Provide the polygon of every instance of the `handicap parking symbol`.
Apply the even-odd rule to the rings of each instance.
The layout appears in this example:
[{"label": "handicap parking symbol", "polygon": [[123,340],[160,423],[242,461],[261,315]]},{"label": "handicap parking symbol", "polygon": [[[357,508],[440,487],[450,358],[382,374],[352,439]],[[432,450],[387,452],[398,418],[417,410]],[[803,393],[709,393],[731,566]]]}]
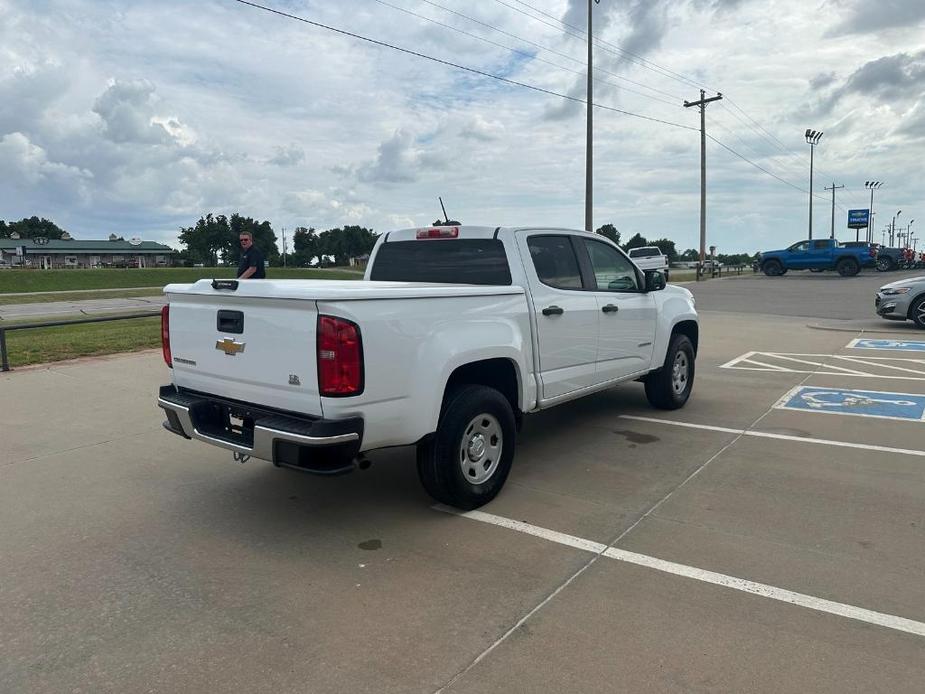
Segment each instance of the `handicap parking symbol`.
[{"label": "handicap parking symbol", "polygon": [[925,352],[925,341],[894,340],[882,339],[854,339],[847,347],[857,349],[888,350],[914,352]]},{"label": "handicap parking symbol", "polygon": [[834,414],[917,421],[925,421],[925,395],[876,391],[856,390],[810,386],[799,386],[786,395],[775,407],[781,409],[807,411]]}]

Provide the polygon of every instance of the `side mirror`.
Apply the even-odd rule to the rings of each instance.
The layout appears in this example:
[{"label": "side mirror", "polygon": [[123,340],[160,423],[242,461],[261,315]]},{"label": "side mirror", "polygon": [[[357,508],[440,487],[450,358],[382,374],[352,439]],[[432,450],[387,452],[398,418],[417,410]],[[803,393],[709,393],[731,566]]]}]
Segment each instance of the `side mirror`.
[{"label": "side mirror", "polygon": [[666,279],[663,270],[644,270],[645,282],[645,292],[663,290],[666,286]]}]

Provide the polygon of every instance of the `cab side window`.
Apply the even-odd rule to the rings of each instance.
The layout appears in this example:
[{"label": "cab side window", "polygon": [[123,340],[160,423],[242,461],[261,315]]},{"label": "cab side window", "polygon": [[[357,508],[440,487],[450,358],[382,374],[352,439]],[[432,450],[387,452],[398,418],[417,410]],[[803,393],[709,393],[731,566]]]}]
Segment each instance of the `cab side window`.
[{"label": "cab side window", "polygon": [[593,272],[599,291],[633,292],[641,290],[636,269],[632,262],[617,250],[604,243],[583,239],[588,251]]},{"label": "cab side window", "polygon": [[539,279],[542,283],[553,288],[581,290],[583,286],[577,258],[569,237],[552,235],[548,236],[532,236],[528,238],[527,242],[533,264]]}]

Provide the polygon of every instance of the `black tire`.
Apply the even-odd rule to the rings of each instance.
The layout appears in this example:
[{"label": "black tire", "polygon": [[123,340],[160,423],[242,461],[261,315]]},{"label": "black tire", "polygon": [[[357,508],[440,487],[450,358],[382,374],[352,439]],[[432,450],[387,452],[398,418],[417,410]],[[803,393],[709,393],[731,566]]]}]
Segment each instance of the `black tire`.
[{"label": "black tire", "polygon": [[882,257],[878,257],[876,264],[876,269],[881,272],[893,271],[896,267],[895,261],[891,258],[887,256]]},{"label": "black tire", "polygon": [[[677,333],[672,336],[662,368],[648,375],[645,381],[645,390],[647,398],[652,406],[659,409],[672,410],[682,408],[689,398],[693,387],[695,371],[695,352],[690,339],[685,335]],[[675,373],[676,364],[687,371],[686,375]],[[687,362],[683,366],[680,362]]]},{"label": "black tire", "polygon": [[[498,390],[480,385],[464,385],[452,391],[446,399],[435,435],[417,447],[417,463],[419,478],[426,491],[437,501],[465,510],[477,508],[492,500],[503,487],[512,465],[516,442],[516,423],[510,402]],[[474,421],[483,416],[481,423]],[[480,475],[488,475],[480,480]]]},{"label": "black tire", "polygon": [[915,299],[912,303],[909,310],[909,317],[918,328],[925,329],[925,296],[922,296]]},{"label": "black tire", "polygon": [[857,275],[860,271],[860,265],[857,260],[850,258],[841,258],[836,264],[836,270],[840,276],[849,277]]},{"label": "black tire", "polygon": [[786,271],[780,261],[775,259],[765,261],[762,265],[762,270],[766,276],[782,276]]}]

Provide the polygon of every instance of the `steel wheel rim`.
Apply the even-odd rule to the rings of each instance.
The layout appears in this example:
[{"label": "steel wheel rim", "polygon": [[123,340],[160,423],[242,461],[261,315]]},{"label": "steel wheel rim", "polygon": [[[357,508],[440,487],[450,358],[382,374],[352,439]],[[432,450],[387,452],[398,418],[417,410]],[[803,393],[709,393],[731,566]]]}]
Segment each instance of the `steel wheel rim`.
[{"label": "steel wheel rim", "polygon": [[690,364],[686,352],[680,351],[676,354],[672,368],[672,388],[675,394],[679,395],[684,392],[688,385],[690,376]]},{"label": "steel wheel rim", "polygon": [[458,458],[463,476],[470,484],[479,485],[489,480],[498,468],[503,450],[503,434],[499,421],[493,415],[482,413],[472,419],[464,430],[460,445]]},{"label": "steel wheel rim", "polygon": [[925,326],[925,301],[922,301],[917,305],[916,310],[917,315],[916,322],[920,325]]}]

